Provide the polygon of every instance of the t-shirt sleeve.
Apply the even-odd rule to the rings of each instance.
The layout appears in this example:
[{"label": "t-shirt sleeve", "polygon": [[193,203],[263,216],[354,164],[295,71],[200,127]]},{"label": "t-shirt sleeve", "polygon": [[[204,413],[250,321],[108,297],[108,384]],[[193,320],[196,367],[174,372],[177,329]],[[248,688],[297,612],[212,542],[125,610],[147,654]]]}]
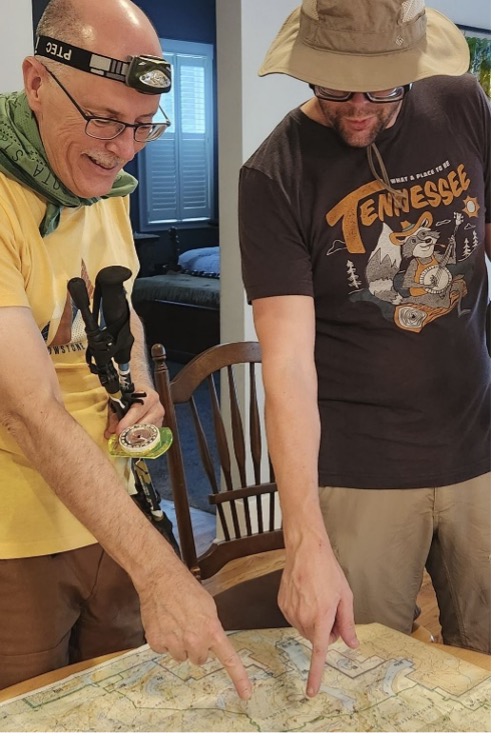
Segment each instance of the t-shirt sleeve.
[{"label": "t-shirt sleeve", "polygon": [[19,223],[12,218],[8,206],[0,199],[0,307],[11,306],[22,306],[29,307],[29,301],[27,296],[16,234],[19,228]]},{"label": "t-shirt sleeve", "polygon": [[258,298],[287,295],[302,295],[313,296],[313,289],[311,259],[303,238],[294,209],[294,205],[280,184],[256,169],[246,166],[241,169],[239,187],[239,232],[243,280],[249,302]]},{"label": "t-shirt sleeve", "polygon": [[465,85],[467,91],[464,95],[465,104],[461,112],[467,117],[466,129],[476,143],[483,163],[483,168],[485,188],[485,222],[491,223],[491,118],[489,101],[483,89],[475,77],[468,73],[461,78],[460,82]]},{"label": "t-shirt sleeve", "polygon": [[485,222],[491,223],[491,118],[489,102],[484,92],[480,90],[483,123],[484,143],[484,166],[485,188]]}]

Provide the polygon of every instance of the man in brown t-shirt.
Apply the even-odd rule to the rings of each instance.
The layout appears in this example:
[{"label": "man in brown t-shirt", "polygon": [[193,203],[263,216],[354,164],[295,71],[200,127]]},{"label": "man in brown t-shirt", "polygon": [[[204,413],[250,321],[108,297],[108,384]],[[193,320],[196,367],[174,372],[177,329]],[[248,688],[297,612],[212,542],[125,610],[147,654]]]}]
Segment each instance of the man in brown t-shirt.
[{"label": "man in brown t-shirt", "polygon": [[269,446],[281,498],[287,558],[278,600],[287,619],[313,643],[313,656],[307,691],[310,696],[318,690],[328,645],[341,636],[349,646],[357,646],[354,623],[379,622],[410,633],[425,564],[432,578],[440,608],[444,642],[483,651],[489,648],[489,366],[484,334],[487,288],[484,248],[489,232],[489,127],[486,97],[472,75],[465,75],[470,59],[465,39],[451,21],[422,3],[307,0],[285,22],[266,57],[259,74],[285,73],[309,83],[315,96],[289,113],[243,167],[240,182],[240,232],[244,280],[262,350]]}]

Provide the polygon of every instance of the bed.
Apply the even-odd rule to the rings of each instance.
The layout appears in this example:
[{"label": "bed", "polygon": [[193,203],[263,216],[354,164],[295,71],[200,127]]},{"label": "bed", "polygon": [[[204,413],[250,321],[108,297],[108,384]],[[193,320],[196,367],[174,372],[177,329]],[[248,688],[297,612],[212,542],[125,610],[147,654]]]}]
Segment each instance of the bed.
[{"label": "bed", "polygon": [[162,274],[136,278],[132,297],[134,308],[143,321],[148,348],[158,342],[163,344],[170,360],[185,363],[200,352],[220,342],[219,308],[220,304],[219,257],[219,246],[191,249],[179,255],[177,265]]}]

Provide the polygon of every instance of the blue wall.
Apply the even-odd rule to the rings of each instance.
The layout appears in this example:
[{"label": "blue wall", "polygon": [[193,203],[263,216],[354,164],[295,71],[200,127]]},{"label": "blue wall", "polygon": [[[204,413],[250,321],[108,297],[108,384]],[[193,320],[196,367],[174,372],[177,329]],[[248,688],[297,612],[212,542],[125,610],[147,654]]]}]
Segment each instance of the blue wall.
[{"label": "blue wall", "polygon": [[146,13],[157,29],[159,36],[181,40],[210,43],[215,43],[216,37],[216,31],[215,0],[134,0],[139,7]]},{"label": "blue wall", "polygon": [[[211,43],[215,43],[215,0],[134,0],[137,5],[143,9],[155,26],[160,36],[182,40]],[[35,28],[48,2],[48,0],[32,0],[33,10],[33,23]]]}]

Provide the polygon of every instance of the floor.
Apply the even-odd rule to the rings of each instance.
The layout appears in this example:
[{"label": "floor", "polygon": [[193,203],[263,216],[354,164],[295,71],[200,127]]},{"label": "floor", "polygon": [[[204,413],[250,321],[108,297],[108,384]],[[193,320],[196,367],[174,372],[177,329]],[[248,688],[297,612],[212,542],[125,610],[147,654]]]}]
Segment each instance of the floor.
[{"label": "floor", "polygon": [[[210,580],[205,582],[205,586],[213,595],[244,579],[251,577],[254,568],[259,575],[284,566],[284,550],[277,551],[238,560],[232,562]],[[425,571],[422,587],[418,599],[418,605],[422,611],[416,623],[428,630],[436,642],[441,642],[440,627],[438,617],[438,608],[436,598],[429,576]],[[215,516],[196,509],[191,509],[192,522],[195,536],[197,549],[199,554],[206,550],[214,538],[215,534]],[[172,502],[162,501],[163,508],[175,526],[175,515]]]}]

